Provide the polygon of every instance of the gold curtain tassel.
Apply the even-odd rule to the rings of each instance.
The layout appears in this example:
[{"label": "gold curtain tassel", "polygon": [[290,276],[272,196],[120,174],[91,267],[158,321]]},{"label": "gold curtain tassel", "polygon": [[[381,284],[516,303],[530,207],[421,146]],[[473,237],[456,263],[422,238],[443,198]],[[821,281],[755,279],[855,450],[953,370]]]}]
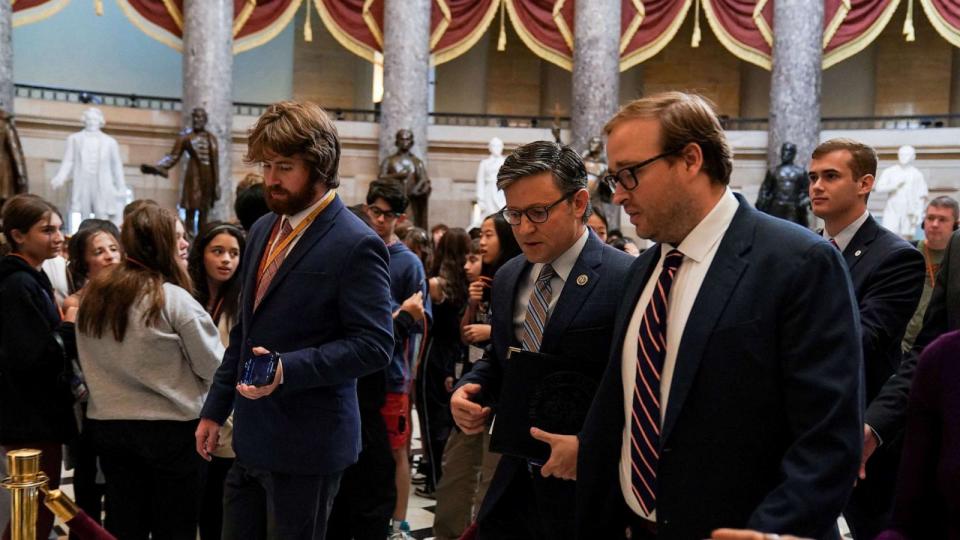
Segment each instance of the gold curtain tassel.
[{"label": "gold curtain tassel", "polygon": [[103,1],[101,0],[95,0],[94,3],[95,12],[97,16],[101,16],[104,14],[104,10]]},{"label": "gold curtain tassel", "polygon": [[691,48],[698,48],[700,44],[701,38],[701,32],[699,20],[700,8],[700,0],[694,0],[695,3],[694,26],[691,43]]},{"label": "gold curtain tassel", "polygon": [[907,15],[903,27],[902,32],[905,37],[905,41],[910,42],[915,42],[915,29],[913,23],[913,0],[908,0]]},{"label": "gold curtain tassel", "polygon": [[311,16],[310,7],[312,0],[305,0],[306,8],[306,13],[304,29],[304,42],[313,42],[313,35],[311,23]]},{"label": "gold curtain tassel", "polygon": [[507,38],[505,30],[505,10],[506,0],[501,0],[500,19],[500,28],[497,46],[497,50],[501,52],[505,51],[507,43]]}]

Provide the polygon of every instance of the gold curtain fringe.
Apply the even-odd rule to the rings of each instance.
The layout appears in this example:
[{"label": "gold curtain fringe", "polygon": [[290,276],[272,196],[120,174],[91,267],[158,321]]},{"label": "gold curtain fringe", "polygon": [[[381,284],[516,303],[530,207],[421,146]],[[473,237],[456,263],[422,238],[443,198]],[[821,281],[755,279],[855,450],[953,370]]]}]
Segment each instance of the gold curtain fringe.
[{"label": "gold curtain fringe", "polygon": [[694,0],[695,9],[694,18],[694,27],[691,42],[691,48],[698,48],[702,37],[699,19],[700,7],[700,0]]},{"label": "gold curtain fringe", "polygon": [[309,43],[313,41],[313,35],[311,23],[311,15],[310,6],[311,2],[308,0],[306,4],[305,12],[306,10],[304,29],[303,33],[304,37],[304,41]]},{"label": "gold curtain fringe", "polygon": [[506,5],[505,1],[501,1],[500,8],[500,24],[499,35],[497,45],[497,51],[502,52],[506,50],[507,41],[507,37],[505,29],[505,21],[506,13],[505,15]]},{"label": "gold curtain fringe", "polygon": [[907,15],[903,27],[902,32],[907,42],[915,42],[915,29],[913,23],[913,0],[908,0]]}]

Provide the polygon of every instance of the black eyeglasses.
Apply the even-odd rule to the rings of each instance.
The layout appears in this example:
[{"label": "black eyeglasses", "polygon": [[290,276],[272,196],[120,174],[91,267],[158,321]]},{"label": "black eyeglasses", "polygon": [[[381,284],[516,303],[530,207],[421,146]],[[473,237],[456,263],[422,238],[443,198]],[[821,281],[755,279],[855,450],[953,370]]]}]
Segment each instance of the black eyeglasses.
[{"label": "black eyeglasses", "polygon": [[662,158],[678,153],[678,151],[665,152],[643,161],[637,164],[623,168],[616,172],[607,175],[602,179],[611,191],[615,191],[617,182],[626,190],[631,192],[638,184],[638,180],[636,174],[639,170],[649,165]]},{"label": "black eyeglasses", "polygon": [[569,198],[572,194],[566,194],[558,200],[546,206],[533,206],[522,210],[507,208],[501,209],[501,214],[508,224],[513,226],[517,226],[521,224],[521,218],[524,214],[530,222],[538,224],[544,223],[548,220],[550,210],[557,205]]},{"label": "black eyeglasses", "polygon": [[372,215],[374,219],[384,217],[387,219],[393,219],[398,218],[401,214],[391,211],[385,211],[374,205],[369,205],[368,210]]}]

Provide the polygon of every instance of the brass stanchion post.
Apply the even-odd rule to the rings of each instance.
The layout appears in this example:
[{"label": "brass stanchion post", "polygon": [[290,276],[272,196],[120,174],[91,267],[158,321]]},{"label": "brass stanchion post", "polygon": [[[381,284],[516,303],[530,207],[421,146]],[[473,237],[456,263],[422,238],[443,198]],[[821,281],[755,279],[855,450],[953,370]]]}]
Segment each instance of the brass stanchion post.
[{"label": "brass stanchion post", "polygon": [[48,480],[47,476],[40,470],[40,463],[41,451],[33,449],[21,449],[9,452],[6,456],[9,477],[4,479],[0,485],[11,492],[11,516],[10,527],[12,540],[36,540],[36,529],[39,507],[39,489],[46,484]]}]

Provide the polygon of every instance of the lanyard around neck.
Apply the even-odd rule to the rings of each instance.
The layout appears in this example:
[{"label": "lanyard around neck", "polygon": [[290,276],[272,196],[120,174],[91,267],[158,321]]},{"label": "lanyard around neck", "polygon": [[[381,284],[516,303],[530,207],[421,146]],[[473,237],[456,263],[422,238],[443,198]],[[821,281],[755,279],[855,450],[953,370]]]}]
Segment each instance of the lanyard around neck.
[{"label": "lanyard around neck", "polygon": [[[263,261],[259,274],[262,276],[264,270],[269,267],[280,254],[284,253],[294,239],[298,237],[333,200],[336,194],[336,190],[330,190],[321,200],[319,205],[298,224],[296,228],[272,249],[269,254]],[[285,218],[281,216],[281,222]]]}]

